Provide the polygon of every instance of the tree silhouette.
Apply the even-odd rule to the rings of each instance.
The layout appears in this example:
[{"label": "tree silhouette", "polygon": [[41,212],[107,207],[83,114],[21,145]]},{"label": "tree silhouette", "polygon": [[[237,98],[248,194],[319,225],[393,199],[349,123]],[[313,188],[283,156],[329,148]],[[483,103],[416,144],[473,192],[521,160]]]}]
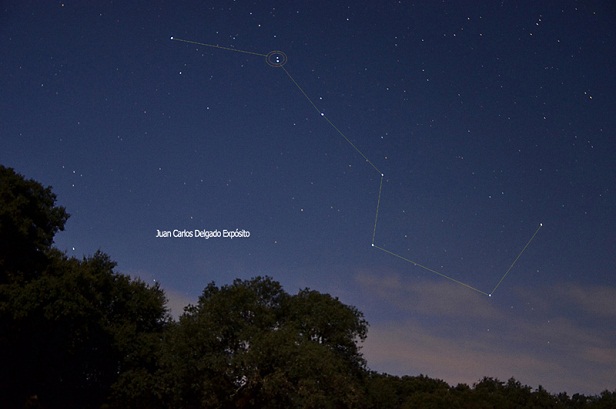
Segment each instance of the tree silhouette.
[{"label": "tree silhouette", "polygon": [[197,305],[187,308],[167,340],[163,366],[171,394],[169,403],[175,407],[312,408],[355,407],[362,399],[362,377],[365,364],[356,342],[365,340],[367,324],[358,310],[343,304],[331,296],[308,290],[303,290],[294,296],[284,292],[280,284],[267,277],[245,281],[237,280],[231,285],[219,287],[212,283],[206,287]]},{"label": "tree silhouette", "polygon": [[164,294],[158,286],[150,287],[140,281],[115,272],[115,263],[101,251],[83,260],[72,259],[51,247],[54,234],[62,228],[68,216],[62,207],[55,207],[55,194],[32,180],[26,180],[11,169],[0,167],[0,237],[2,262],[0,269],[0,367],[0,408],[21,408],[27,400],[32,404],[39,402],[50,408],[81,408],[98,407],[109,397],[113,385],[121,379],[128,384],[134,373],[153,368],[152,357],[168,319]]},{"label": "tree silhouette", "polygon": [[56,196],[49,187],[44,187],[39,183],[33,180],[27,180],[12,169],[0,165],[0,284],[4,284],[12,281],[25,280],[35,277],[46,264],[47,253],[51,248],[56,231],[64,229],[64,225],[69,216],[63,207],[55,206]]}]

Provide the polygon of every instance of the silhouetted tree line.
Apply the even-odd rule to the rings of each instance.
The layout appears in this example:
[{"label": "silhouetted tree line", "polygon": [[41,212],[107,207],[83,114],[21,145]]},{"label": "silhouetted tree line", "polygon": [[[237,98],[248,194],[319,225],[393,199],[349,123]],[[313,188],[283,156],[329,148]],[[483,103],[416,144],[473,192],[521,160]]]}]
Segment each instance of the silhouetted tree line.
[{"label": "silhouetted tree line", "polygon": [[471,409],[498,408],[616,408],[616,392],[606,391],[597,396],[550,394],[541,387],[534,390],[513,379],[504,382],[488,377],[471,386],[462,384],[452,387],[443,381],[423,376],[393,376],[369,371],[358,346],[366,337],[368,325],[361,312],[329,295],[306,289],[291,296],[269,276],[237,281],[225,286],[207,285],[195,306],[188,306],[177,321],[170,318],[163,289],[115,271],[116,264],[101,251],[79,260],[53,248],[53,238],[69,218],[64,208],[55,205],[56,195],[48,188],[0,165],[0,408],[172,408],[374,408],[385,409],[424,408]]}]

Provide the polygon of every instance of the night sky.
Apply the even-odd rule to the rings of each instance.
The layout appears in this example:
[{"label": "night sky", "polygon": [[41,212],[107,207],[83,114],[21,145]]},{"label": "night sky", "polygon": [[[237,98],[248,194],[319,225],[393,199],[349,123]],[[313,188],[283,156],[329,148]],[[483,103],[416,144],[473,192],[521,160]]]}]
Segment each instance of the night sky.
[{"label": "night sky", "polygon": [[[0,4],[0,163],[51,187],[71,215],[55,246],[78,258],[102,250],[118,263],[118,271],[163,285],[176,317],[212,280],[219,284],[269,274],[291,293],[306,287],[331,294],[363,311],[371,327],[363,350],[370,369],[400,375],[426,375],[450,382],[471,384],[486,376],[510,379],[554,392],[594,394],[616,388],[616,93],[616,8],[613,2],[461,1],[129,1],[9,1]],[[195,231],[249,231],[250,237],[195,237]],[[194,237],[156,238],[157,231],[191,232]]]}]

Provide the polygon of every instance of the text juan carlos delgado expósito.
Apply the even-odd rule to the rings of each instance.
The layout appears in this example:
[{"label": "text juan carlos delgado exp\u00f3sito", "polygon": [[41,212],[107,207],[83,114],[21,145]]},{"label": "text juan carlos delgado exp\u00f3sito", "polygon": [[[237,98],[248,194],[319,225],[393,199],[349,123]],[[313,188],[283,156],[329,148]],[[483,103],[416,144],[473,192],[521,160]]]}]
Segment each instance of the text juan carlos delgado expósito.
[{"label": "text juan carlos delgado exp\u00f3sito", "polygon": [[214,230],[201,229],[189,230],[181,230],[177,229],[171,230],[161,230],[157,229],[155,238],[201,238],[205,239],[216,238],[227,238],[231,239],[236,238],[246,238],[250,237],[250,231],[242,229],[228,230],[225,229],[221,230],[216,229]]}]

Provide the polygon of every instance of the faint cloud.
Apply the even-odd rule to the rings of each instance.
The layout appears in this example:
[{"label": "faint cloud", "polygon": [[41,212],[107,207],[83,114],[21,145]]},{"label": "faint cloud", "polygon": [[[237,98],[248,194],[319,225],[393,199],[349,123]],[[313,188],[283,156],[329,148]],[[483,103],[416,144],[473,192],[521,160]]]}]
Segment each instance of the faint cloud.
[{"label": "faint cloud", "polygon": [[616,348],[612,347],[591,347],[584,351],[584,355],[588,360],[603,364],[608,363],[616,367]]},{"label": "faint cloud", "polygon": [[503,314],[495,308],[488,297],[468,289],[461,289],[459,285],[442,280],[435,280],[431,281],[425,280],[409,282],[402,281],[399,275],[394,274],[377,276],[362,272],[357,274],[355,278],[364,291],[382,299],[382,301],[399,308],[428,315],[436,315],[442,317],[451,317],[472,315],[484,319],[500,319]]},{"label": "faint cloud", "polygon": [[605,389],[613,389],[613,375],[616,371],[616,330],[612,324],[616,315],[616,288],[604,286],[593,286],[571,283],[540,287],[519,287],[510,292],[505,300],[489,298],[441,280],[404,279],[394,272],[377,274],[363,271],[354,275],[357,285],[374,310],[369,318],[371,326],[363,351],[370,367],[375,370],[401,375],[414,375],[423,374],[442,379],[451,384],[462,383],[472,384],[487,375],[504,380],[514,377],[521,382],[536,387],[540,385],[553,392],[597,394]]},{"label": "faint cloud", "polygon": [[167,305],[173,318],[177,320],[184,311],[184,307],[190,304],[197,304],[197,299],[186,294],[182,292],[171,289],[164,289],[165,294],[168,300]]},{"label": "faint cloud", "polygon": [[586,312],[603,316],[616,318],[616,288],[612,287],[595,285],[591,286],[585,286],[570,284],[563,284],[558,287],[558,291],[562,297],[566,297]]},{"label": "faint cloud", "polygon": [[503,337],[491,335],[486,331],[473,337],[466,336],[454,337],[443,337],[427,326],[416,320],[403,323],[373,326],[363,349],[365,355],[371,368],[400,375],[407,374],[413,375],[422,374],[444,380],[452,385],[463,383],[471,385],[485,376],[490,376],[505,380],[513,376],[522,382],[536,386],[540,384],[557,389],[580,385],[570,382],[561,375],[566,372],[560,363],[539,354],[512,348],[498,341]]}]

